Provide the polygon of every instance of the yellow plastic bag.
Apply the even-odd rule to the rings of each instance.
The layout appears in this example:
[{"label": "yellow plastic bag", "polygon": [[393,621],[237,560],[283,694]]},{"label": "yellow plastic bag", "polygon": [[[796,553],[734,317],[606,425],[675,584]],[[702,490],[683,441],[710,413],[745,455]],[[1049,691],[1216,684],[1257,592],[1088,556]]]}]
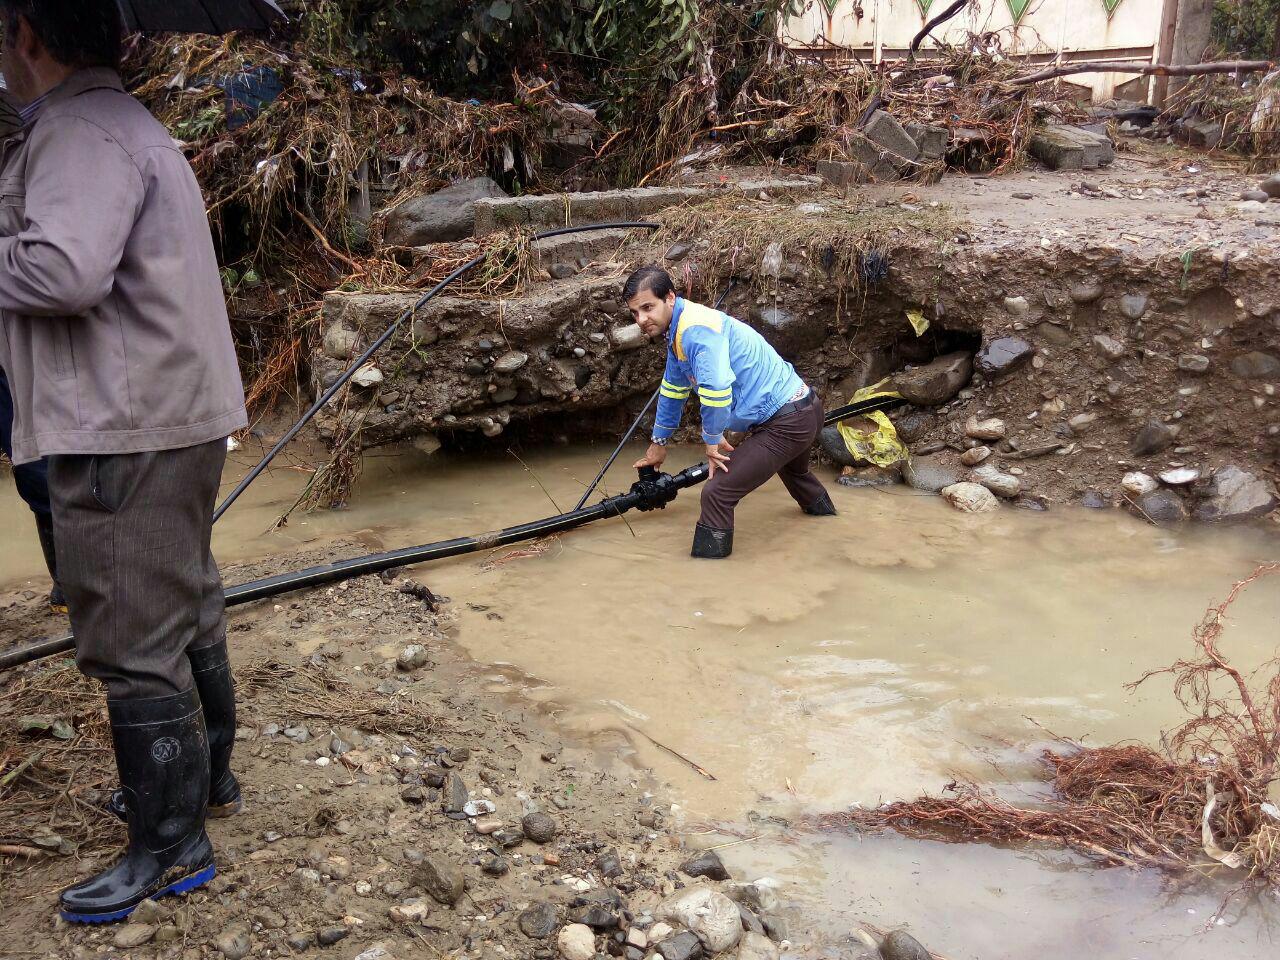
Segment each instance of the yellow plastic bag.
[{"label": "yellow plastic bag", "polygon": [[[883,468],[908,459],[908,451],[897,435],[895,427],[883,411],[872,411],[864,416],[876,424],[876,429],[868,431],[855,428],[846,421],[842,421],[836,425],[846,446],[854,458]],[[850,400],[850,404],[877,397],[899,398],[900,394],[884,387],[890,382],[887,378],[878,383],[858,390]]]}]

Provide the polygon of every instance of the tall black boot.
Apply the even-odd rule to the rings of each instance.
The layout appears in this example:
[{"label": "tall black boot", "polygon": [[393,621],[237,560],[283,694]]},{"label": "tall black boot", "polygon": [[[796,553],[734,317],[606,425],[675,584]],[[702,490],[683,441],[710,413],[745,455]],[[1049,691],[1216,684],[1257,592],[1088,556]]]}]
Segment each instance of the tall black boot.
[{"label": "tall black boot", "polygon": [[814,516],[833,516],[838,514],[835,506],[828,493],[824,492],[819,498],[809,505],[802,507],[803,513]]},{"label": "tall black boot", "polygon": [[[202,708],[209,747],[210,765],[210,785],[206,817],[211,818],[226,818],[241,811],[243,802],[239,785],[229,766],[235,736],[236,704],[225,639],[211,646],[187,653]],[[117,789],[112,794],[105,808],[121,820],[127,819],[123,791]]]},{"label": "tall black boot", "polygon": [[194,688],[184,693],[162,698],[108,701],[115,756],[127,810],[128,846],[121,858],[109,869],[62,892],[59,910],[64,921],[99,924],[126,918],[143,900],[184,893],[208,883],[216,873],[211,845],[204,829],[204,815],[209,786],[209,753],[198,696]]},{"label": "tall black boot", "polygon": [[724,530],[712,527],[699,522],[695,525],[695,531],[691,553],[695,558],[720,559],[728,557],[732,553],[733,535],[733,529]]},{"label": "tall black boot", "polygon": [[240,787],[230,768],[230,760],[234,744],[236,725],[236,702],[226,643],[224,639],[211,646],[188,652],[193,675],[202,706],[209,747],[210,765],[210,781],[207,815],[210,819],[232,816],[244,807]]},{"label": "tall black boot", "polygon": [[52,518],[50,514],[35,513],[36,528],[48,571],[53,583],[49,598],[49,605],[54,612],[66,614],[68,610],[65,597],[58,581],[55,543]]}]

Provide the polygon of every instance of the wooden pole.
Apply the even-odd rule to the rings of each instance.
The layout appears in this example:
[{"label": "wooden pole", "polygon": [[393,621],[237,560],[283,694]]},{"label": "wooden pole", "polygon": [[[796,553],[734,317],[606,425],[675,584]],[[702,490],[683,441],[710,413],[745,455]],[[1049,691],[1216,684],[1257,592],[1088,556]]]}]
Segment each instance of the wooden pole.
[{"label": "wooden pole", "polygon": [[1267,71],[1274,66],[1273,61],[1228,61],[1180,65],[1152,64],[1144,62],[1132,62],[1112,63],[1104,61],[1086,61],[1056,66],[1009,80],[1013,85],[1025,85],[1072,74],[1102,72],[1130,73],[1164,77],[1183,77],[1208,74]]},{"label": "wooden pole", "polygon": [[[1158,48],[1157,63],[1166,65],[1171,63],[1177,22],[1178,0],[1164,0],[1160,32],[1158,38]],[[1154,80],[1151,103],[1158,108],[1163,108],[1168,92],[1168,77],[1158,76]]]}]

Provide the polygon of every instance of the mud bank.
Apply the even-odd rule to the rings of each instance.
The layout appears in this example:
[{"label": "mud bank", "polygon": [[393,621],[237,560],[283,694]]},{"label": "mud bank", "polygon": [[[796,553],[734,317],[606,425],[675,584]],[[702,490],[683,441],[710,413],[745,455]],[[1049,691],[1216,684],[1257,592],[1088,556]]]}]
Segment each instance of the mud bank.
[{"label": "mud bank", "polygon": [[[6,851],[0,901],[13,956],[180,958],[271,956],[410,957],[423,955],[549,957],[714,955],[777,957],[778,945],[808,940],[771,886],[732,881],[714,853],[689,849],[672,830],[673,810],[625,759],[631,752],[622,738],[590,748],[562,743],[546,718],[488,693],[489,672],[461,656],[446,636],[456,615],[408,580],[373,576],[236,613],[229,635],[241,704],[234,766],[245,791],[246,811],[208,826],[219,856],[219,875],[204,891],[142,907],[129,924],[93,928],[54,919],[57,889],[102,867],[124,839],[124,828],[98,809],[113,781],[100,693],[65,660],[0,677],[0,722],[5,730],[5,768],[38,751],[36,762],[5,789],[3,841],[30,851],[26,856]],[[369,542],[339,542],[321,553],[312,551],[228,569],[229,582],[360,552]],[[18,731],[25,713],[35,710],[72,724],[69,741]],[[35,605],[30,597],[9,593],[2,600],[9,614]],[[691,896],[708,906],[719,928],[682,901]]]},{"label": "mud bank", "polygon": [[[1126,472],[1195,471],[1167,512],[1172,519],[1197,513],[1214,520],[1224,513],[1202,505],[1215,497],[1214,472],[1231,464],[1265,486],[1252,503],[1272,508],[1279,437],[1280,274],[1269,207],[1237,202],[1245,178],[1195,172],[1122,158],[1109,170],[1077,175],[1027,173],[995,179],[953,177],[931,187],[812,188],[806,195],[719,198],[715,223],[673,241],[621,233],[546,241],[533,252],[541,280],[502,300],[439,297],[378,363],[380,379],[320,419],[321,432],[331,436],[356,409],[371,406],[360,436],[365,447],[412,439],[427,447],[505,443],[504,432],[580,437],[615,433],[648,396],[661,373],[662,352],[639,337],[616,296],[625,273],[642,262],[665,261],[692,297],[709,300],[735,280],[724,309],[758,327],[832,403],[845,402],[854,389],[955,351],[977,354],[977,375],[894,415],[914,454],[938,456],[939,466],[964,480],[963,452],[982,443],[964,430],[970,417],[1005,421],[988,466],[1019,471],[1023,500],[1033,506],[1082,499],[1093,505],[1127,505],[1136,498],[1120,485]],[[331,293],[325,300],[325,342],[314,358],[317,386],[331,382],[352,350],[378,333],[416,294]],[[852,277],[824,257],[822,230],[836,218],[864,220],[877,267]],[[769,237],[748,235],[751,223],[812,221],[814,236],[778,250],[780,261],[767,263]],[[651,214],[657,221],[690,220],[688,206]],[[908,319],[909,311],[929,324],[919,336]]]}]

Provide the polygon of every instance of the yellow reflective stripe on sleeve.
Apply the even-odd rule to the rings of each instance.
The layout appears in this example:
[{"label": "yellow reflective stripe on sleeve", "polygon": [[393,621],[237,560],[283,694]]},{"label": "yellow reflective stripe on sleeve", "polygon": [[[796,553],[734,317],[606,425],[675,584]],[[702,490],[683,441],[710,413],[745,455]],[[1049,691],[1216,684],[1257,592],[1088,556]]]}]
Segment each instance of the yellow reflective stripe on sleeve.
[{"label": "yellow reflective stripe on sleeve", "polygon": [[689,396],[689,391],[685,391],[681,393],[669,391],[663,387],[660,391],[661,396],[669,399],[682,401],[687,399]]},{"label": "yellow reflective stripe on sleeve", "polygon": [[720,312],[700,304],[685,301],[682,308],[674,340],[674,347],[677,358],[682,362],[687,361],[687,356],[683,347],[683,337],[685,332],[689,327],[698,326],[708,327],[718,334],[723,330],[723,316]]},{"label": "yellow reflective stripe on sleeve", "polygon": [[699,387],[699,395],[704,398],[717,399],[731,396],[732,388],[726,388],[719,390],[702,387]]},{"label": "yellow reflective stripe on sleeve", "polygon": [[661,384],[661,389],[664,395],[680,397],[687,397],[691,392],[692,388],[688,386],[683,387],[675,385],[664,379]]},{"label": "yellow reflective stripe on sleeve", "polygon": [[727,407],[731,405],[732,399],[728,397],[721,399],[709,399],[700,395],[700,401],[703,406],[718,407]]}]

